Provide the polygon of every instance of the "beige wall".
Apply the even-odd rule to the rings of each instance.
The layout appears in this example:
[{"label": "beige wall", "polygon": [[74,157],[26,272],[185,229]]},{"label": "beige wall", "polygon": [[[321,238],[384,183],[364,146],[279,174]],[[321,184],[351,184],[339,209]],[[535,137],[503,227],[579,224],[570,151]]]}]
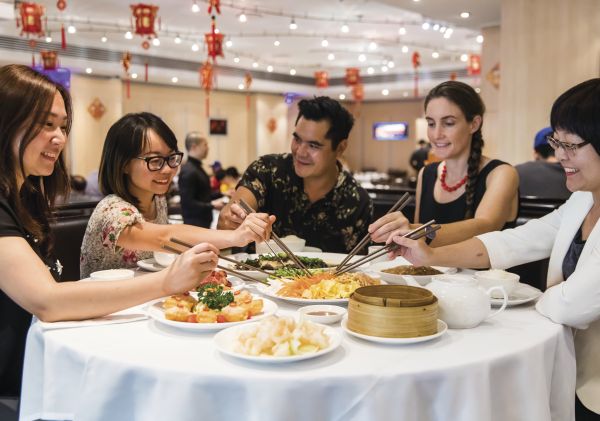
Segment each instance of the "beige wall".
[{"label": "beige wall", "polygon": [[481,61],[482,65],[481,82],[481,97],[485,104],[486,110],[482,132],[485,143],[484,154],[491,157],[502,159],[501,152],[499,146],[503,140],[502,131],[500,130],[499,117],[499,89],[495,87],[486,77],[493,67],[500,62],[500,26],[494,26],[482,30],[482,34],[484,38]]},{"label": "beige wall", "polygon": [[[270,153],[281,153],[289,151],[290,147],[291,131],[290,127],[293,127],[293,120],[288,122],[288,106],[281,96],[259,94],[255,96],[255,105],[256,109],[255,118],[256,147],[253,154],[250,158]],[[276,123],[276,129],[271,133],[267,126],[270,119],[274,119]]]}]

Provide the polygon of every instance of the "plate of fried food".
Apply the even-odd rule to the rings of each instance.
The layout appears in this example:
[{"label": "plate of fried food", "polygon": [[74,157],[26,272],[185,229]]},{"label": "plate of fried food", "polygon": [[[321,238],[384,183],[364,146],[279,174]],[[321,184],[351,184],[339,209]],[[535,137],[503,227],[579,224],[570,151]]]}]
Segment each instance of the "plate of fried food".
[{"label": "plate of fried food", "polygon": [[431,276],[442,274],[450,274],[458,272],[457,268],[434,266],[415,266],[402,257],[398,257],[392,260],[373,264],[369,266],[369,271],[374,273],[381,277],[381,279],[390,284],[397,284],[402,285],[411,284],[411,282],[407,282],[407,278],[417,283],[422,286],[428,284],[431,280]]},{"label": "plate of fried food", "polygon": [[214,337],[215,345],[220,352],[233,357],[245,360],[262,363],[289,363],[318,357],[331,352],[339,347],[342,339],[341,334],[332,328],[303,319],[297,321],[293,318],[271,316],[261,320],[260,322],[237,326],[221,331]]},{"label": "plate of fried food", "polygon": [[349,272],[337,275],[332,271],[325,271],[311,274],[311,276],[303,275],[298,275],[285,278],[269,279],[270,286],[261,284],[256,286],[259,292],[269,297],[284,300],[296,304],[340,304],[347,303],[351,294],[358,288],[364,286],[381,284],[382,282],[374,276],[359,272]]},{"label": "plate of fried food", "polygon": [[255,296],[246,290],[236,290],[220,284],[207,283],[198,287],[197,292],[174,295],[150,303],[147,308],[147,315],[161,324],[181,329],[195,331],[210,331],[219,330],[239,324],[252,322],[274,314],[278,307],[273,301]]}]

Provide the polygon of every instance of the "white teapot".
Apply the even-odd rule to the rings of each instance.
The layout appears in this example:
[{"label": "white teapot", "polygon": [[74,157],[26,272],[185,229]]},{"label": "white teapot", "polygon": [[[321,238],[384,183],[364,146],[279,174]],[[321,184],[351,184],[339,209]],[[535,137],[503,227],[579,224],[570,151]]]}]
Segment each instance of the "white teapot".
[{"label": "white teapot", "polygon": [[[505,309],[507,304],[508,298],[505,290],[501,287],[497,286],[485,290],[479,286],[477,281],[473,277],[466,275],[438,275],[432,277],[431,283],[424,287],[428,289],[438,298],[439,318],[446,322],[450,328],[472,328],[477,326],[483,321],[496,315]],[[491,308],[490,296],[491,292],[499,289],[503,297],[503,303],[500,309],[490,314]]]}]

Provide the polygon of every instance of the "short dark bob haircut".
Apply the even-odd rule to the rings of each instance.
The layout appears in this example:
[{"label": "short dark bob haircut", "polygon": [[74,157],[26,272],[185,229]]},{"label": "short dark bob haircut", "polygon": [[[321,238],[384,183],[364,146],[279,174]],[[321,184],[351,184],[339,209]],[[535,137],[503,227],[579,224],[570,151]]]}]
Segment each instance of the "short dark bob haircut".
[{"label": "short dark bob haircut", "polygon": [[306,120],[317,121],[325,120],[329,122],[330,127],[326,134],[326,138],[331,140],[332,144],[332,149],[336,150],[341,141],[347,139],[354,123],[354,118],[339,102],[329,97],[321,96],[310,99],[304,99],[298,102],[299,112],[295,124],[299,121],[300,117],[304,117]]},{"label": "short dark bob haircut", "polygon": [[164,141],[171,150],[178,152],[177,140],[175,135],[162,119],[152,113],[144,112],[140,113],[131,113],[124,116],[111,126],[107,134],[103,149],[99,171],[99,188],[104,195],[114,194],[139,207],[139,201],[129,190],[128,176],[124,173],[126,166],[134,159],[140,156],[148,143],[147,130],[151,129]]},{"label": "short dark bob haircut", "polygon": [[594,78],[581,83],[569,89],[557,98],[552,107],[550,118],[551,126],[554,131],[561,130],[578,136],[582,139],[591,143],[597,153],[600,155],[600,78]]}]

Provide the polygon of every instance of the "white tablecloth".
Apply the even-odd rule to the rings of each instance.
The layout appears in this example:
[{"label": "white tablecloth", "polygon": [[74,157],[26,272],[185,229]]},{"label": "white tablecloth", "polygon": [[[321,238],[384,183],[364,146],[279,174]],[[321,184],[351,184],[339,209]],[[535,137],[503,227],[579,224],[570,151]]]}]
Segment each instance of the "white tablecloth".
[{"label": "white tablecloth", "polygon": [[[532,306],[510,309],[474,329],[449,331],[439,339],[419,344],[394,346],[371,343],[344,334],[342,346],[334,352],[316,359],[283,365],[267,365],[245,362],[222,355],[214,347],[211,333],[199,334],[166,328],[150,320],[121,324],[45,331],[34,323],[28,335],[20,419],[125,420],[248,420],[252,421],[337,420],[424,420],[523,421],[574,420],[575,363],[571,331],[537,314]],[[296,307],[282,304],[278,314],[292,314]]]}]

